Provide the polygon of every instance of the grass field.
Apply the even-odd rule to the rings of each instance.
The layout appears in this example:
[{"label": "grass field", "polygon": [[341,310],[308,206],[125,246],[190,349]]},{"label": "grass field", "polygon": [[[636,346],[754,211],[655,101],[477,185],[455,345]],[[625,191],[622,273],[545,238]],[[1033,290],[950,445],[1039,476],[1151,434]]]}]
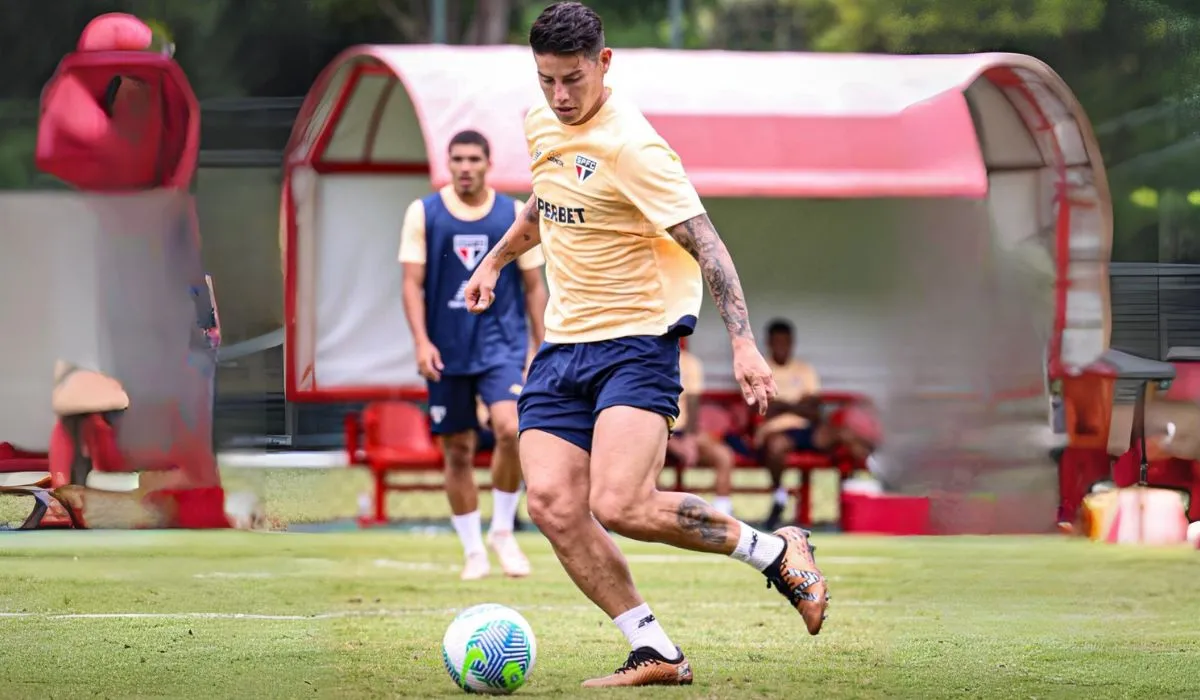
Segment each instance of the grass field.
[{"label": "grass field", "polygon": [[[530,579],[458,582],[460,551],[452,535],[382,530],[308,533],[188,532],[49,532],[0,535],[0,698],[360,698],[460,696],[440,664],[440,636],[457,610],[482,602],[508,603],[524,612],[538,636],[539,658],[529,684],[518,694],[541,697],[579,693],[578,682],[618,666],[628,649],[615,627],[573,588],[540,535],[520,535],[536,569]],[[1113,548],[1059,537],[897,539],[818,535],[819,555],[834,597],[826,630],[815,639],[756,572],[732,560],[622,541],[643,592],[672,637],[689,654],[697,679],[692,688],[586,692],[588,696],[743,698],[1196,698],[1195,674],[1200,665],[1196,551]],[[232,474],[233,479],[279,480],[272,510],[316,518],[313,485],[331,487],[342,475]],[[410,510],[437,510],[437,496],[408,496]]]}]

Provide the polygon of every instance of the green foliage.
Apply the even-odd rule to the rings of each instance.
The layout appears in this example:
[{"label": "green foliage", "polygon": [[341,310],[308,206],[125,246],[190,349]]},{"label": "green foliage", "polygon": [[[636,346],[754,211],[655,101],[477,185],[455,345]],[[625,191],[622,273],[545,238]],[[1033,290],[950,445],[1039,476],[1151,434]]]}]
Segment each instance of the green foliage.
[{"label": "green foliage", "polygon": [[814,33],[813,49],[827,51],[864,50],[898,53],[940,53],[994,50],[998,38],[1007,43],[1034,38],[1055,38],[1095,28],[1104,14],[1105,0],[908,0],[902,3],[891,0],[791,0],[796,6],[827,16],[832,15],[833,22]]}]

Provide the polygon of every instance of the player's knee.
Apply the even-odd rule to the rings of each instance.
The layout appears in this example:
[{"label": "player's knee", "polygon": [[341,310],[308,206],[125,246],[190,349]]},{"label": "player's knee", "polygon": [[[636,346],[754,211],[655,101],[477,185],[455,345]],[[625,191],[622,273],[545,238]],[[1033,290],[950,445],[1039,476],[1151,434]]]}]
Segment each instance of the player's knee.
[{"label": "player's knee", "polygon": [[601,524],[608,529],[621,534],[631,530],[636,530],[643,517],[643,510],[637,506],[638,501],[621,492],[615,491],[607,491],[592,495],[590,504],[592,513]]},{"label": "player's knee", "polygon": [[493,420],[492,430],[495,438],[497,449],[502,449],[516,451],[518,444],[518,422],[515,416],[502,418],[494,417]]},{"label": "player's knee", "polygon": [[768,436],[764,442],[764,453],[765,457],[769,462],[782,461],[792,449],[792,444],[789,438],[783,434],[776,433]]},{"label": "player's knee", "polygon": [[581,519],[587,516],[586,504],[576,503],[559,489],[533,489],[527,490],[526,505],[530,518],[543,534],[552,541],[557,541],[579,528]]},{"label": "player's knee", "polygon": [[474,445],[469,434],[463,433],[445,436],[442,441],[445,465],[448,470],[470,470],[472,466]]}]

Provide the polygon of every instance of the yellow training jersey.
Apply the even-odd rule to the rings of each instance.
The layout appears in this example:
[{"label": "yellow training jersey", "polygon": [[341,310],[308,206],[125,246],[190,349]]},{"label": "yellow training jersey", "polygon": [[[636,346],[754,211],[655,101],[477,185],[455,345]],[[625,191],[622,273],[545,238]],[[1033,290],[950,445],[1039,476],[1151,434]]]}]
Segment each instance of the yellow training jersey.
[{"label": "yellow training jersey", "polygon": [[[814,368],[806,362],[796,359],[791,359],[786,364],[778,365],[772,360],[767,360],[777,386],[777,399],[792,404],[820,391],[820,380]],[[787,413],[775,417],[763,423],[759,429],[759,434],[806,427],[809,421],[795,414]]]},{"label": "yellow training jersey", "polygon": [[531,159],[533,191],[541,219],[540,231],[549,291],[545,340],[554,343],[582,343],[639,335],[660,336],[675,328],[689,334],[699,312],[703,290],[699,264],[664,230],[706,212],[679,159],[636,107],[612,94],[595,116],[579,126],[562,124],[547,105],[539,105],[526,116],[525,127]]},{"label": "yellow training jersey", "polygon": [[679,363],[681,383],[683,390],[679,402],[679,415],[675,422],[673,429],[677,431],[684,429],[688,424],[689,416],[687,410],[688,399],[693,396],[700,396],[704,390],[703,366],[700,360],[694,355],[687,351],[681,351]]}]

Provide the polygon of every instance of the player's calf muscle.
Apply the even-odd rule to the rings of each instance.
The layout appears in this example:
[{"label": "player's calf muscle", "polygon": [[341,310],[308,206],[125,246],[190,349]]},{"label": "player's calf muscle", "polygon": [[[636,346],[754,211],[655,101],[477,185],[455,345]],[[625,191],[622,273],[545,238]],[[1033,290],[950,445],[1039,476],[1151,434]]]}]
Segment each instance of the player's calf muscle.
[{"label": "player's calf muscle", "polygon": [[631,539],[668,544],[696,551],[728,554],[736,545],[740,532],[738,522],[721,514],[698,497],[688,494],[658,491],[656,480],[666,440],[666,429],[662,417],[646,411],[619,406],[602,411],[597,427],[592,456],[592,485],[589,502],[596,519],[609,529]]}]

